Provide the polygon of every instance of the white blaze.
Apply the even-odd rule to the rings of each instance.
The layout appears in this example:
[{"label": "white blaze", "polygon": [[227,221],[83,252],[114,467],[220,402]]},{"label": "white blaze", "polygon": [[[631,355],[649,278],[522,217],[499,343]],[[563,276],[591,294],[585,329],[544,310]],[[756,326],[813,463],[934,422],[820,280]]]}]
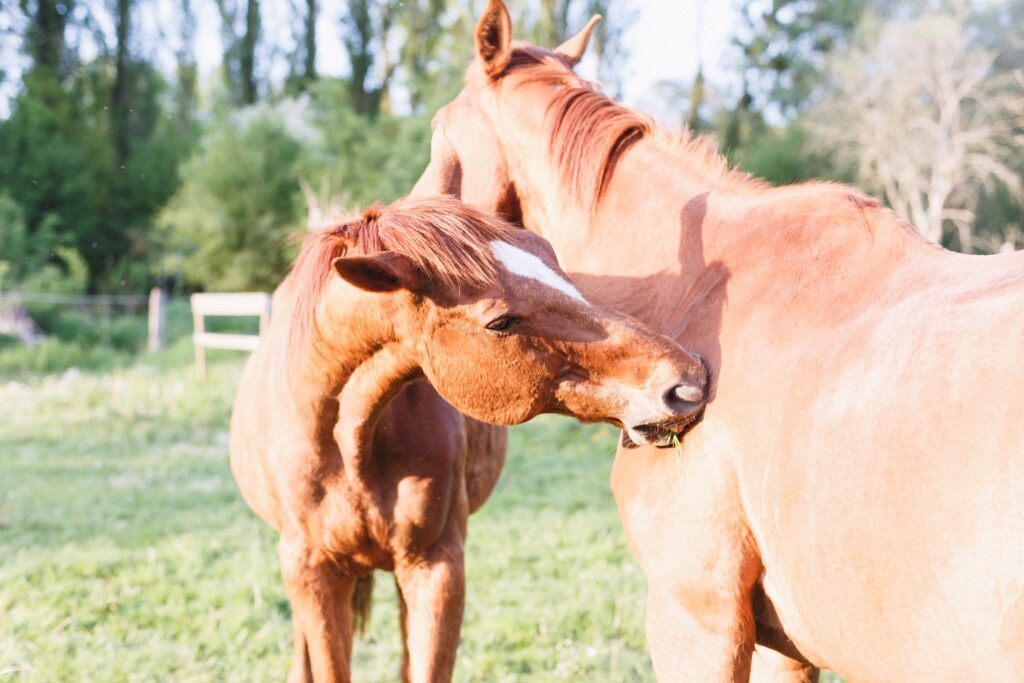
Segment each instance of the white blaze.
[{"label": "white blaze", "polygon": [[490,243],[494,255],[510,272],[539,282],[583,303],[588,303],[581,293],[569,282],[556,273],[539,258],[535,255],[503,241],[495,240]]}]

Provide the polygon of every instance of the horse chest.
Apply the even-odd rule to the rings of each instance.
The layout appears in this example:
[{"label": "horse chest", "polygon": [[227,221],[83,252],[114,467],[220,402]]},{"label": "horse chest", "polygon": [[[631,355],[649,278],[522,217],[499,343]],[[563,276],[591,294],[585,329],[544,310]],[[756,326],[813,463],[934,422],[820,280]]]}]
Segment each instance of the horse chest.
[{"label": "horse chest", "polygon": [[364,476],[338,482],[329,488],[319,506],[322,544],[339,562],[351,564],[355,570],[379,569],[392,570],[397,558],[425,552],[439,540],[452,519],[453,504],[460,489],[458,461],[462,454],[453,454],[449,457],[432,458],[427,468],[421,462],[414,468],[403,458],[383,458]]}]

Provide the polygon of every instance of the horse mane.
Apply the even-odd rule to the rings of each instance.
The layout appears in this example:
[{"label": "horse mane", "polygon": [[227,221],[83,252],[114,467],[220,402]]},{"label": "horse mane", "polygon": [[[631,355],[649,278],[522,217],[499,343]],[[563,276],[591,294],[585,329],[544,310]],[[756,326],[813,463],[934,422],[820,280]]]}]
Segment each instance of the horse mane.
[{"label": "horse mane", "polygon": [[495,240],[507,241],[515,229],[500,219],[477,210],[450,196],[439,196],[425,199],[403,198],[387,206],[374,204],[359,216],[350,216],[336,220],[306,238],[287,278],[293,297],[291,337],[293,341],[308,340],[313,331],[315,311],[333,271],[332,262],[342,256],[366,255],[386,251],[404,255],[433,282],[454,291],[483,289],[497,278],[497,263],[488,242]]},{"label": "horse mane", "polygon": [[630,147],[646,138],[658,140],[665,149],[678,153],[694,173],[707,180],[745,189],[766,189],[771,185],[730,167],[728,161],[720,154],[711,138],[693,135],[690,131],[667,132],[649,117],[617,103],[574,73],[566,59],[560,55],[528,44],[515,43],[508,66],[499,78],[518,73],[524,76],[521,84],[541,82],[563,86],[548,105],[547,114],[550,123],[549,144],[555,162],[571,190],[583,205],[595,209],[606,191],[617,164]]}]

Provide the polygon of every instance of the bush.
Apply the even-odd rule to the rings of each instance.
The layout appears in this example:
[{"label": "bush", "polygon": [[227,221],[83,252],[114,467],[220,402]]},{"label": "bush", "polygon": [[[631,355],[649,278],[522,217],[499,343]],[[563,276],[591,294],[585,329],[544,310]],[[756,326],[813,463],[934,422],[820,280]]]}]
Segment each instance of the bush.
[{"label": "bush", "polygon": [[184,183],[157,220],[166,238],[166,252],[173,255],[163,262],[166,272],[181,272],[191,285],[222,291],[269,290],[276,286],[290,264],[294,249],[287,236],[304,226],[304,213],[298,181],[303,154],[302,145],[287,129],[275,110],[260,107],[242,111],[214,123],[203,138],[197,153],[183,168]]},{"label": "bush", "polygon": [[95,370],[113,367],[117,360],[106,347],[88,347],[54,338],[49,338],[36,346],[21,345],[0,349],[0,378],[33,374],[41,374],[65,371],[70,368],[91,369]]},{"label": "bush", "polygon": [[[56,247],[53,252],[56,262],[48,263],[40,269],[25,276],[18,287],[23,291],[32,294],[76,296],[84,293],[88,284],[89,276],[88,268],[83,258],[72,247]],[[55,329],[59,320],[66,311],[66,304],[28,301],[25,306],[28,313],[44,331],[49,333]]]},{"label": "bush", "polygon": [[21,206],[5,193],[0,193],[0,288],[9,288],[21,276],[22,271],[29,259],[29,243],[23,210]]}]

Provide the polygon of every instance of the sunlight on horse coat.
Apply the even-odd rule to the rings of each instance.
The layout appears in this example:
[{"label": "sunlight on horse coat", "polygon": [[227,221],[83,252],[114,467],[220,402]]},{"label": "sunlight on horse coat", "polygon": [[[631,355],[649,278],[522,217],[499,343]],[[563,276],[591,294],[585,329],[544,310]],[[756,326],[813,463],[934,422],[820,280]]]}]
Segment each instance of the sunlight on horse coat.
[{"label": "sunlight on horse coat", "polygon": [[696,419],[703,404],[706,373],[700,361],[633,320],[609,312],[582,299],[567,280],[544,240],[446,197],[401,201],[310,235],[290,274],[275,293],[272,324],[247,364],[232,415],[231,466],[249,507],[280,532],[280,567],[293,612],[295,647],[290,680],[347,681],[356,617],[369,606],[363,578],[376,569],[394,571],[399,590],[404,647],[403,679],[427,683],[451,679],[464,601],[463,553],[468,515],[486,500],[500,472],[506,447],[504,432],[477,421],[517,424],[546,411],[625,426],[634,442],[664,445]]},{"label": "sunlight on horse coat", "polygon": [[965,256],[927,242],[878,202],[840,184],[810,183],[778,188],[731,170],[706,140],[663,132],[644,116],[611,101],[573,73],[581,41],[568,53],[512,42],[504,4],[490,0],[477,32],[477,58],[467,72],[465,90],[435,115],[431,162],[416,188],[440,187],[483,209],[498,211],[548,239],[585,296],[642,319],[707,359],[713,381],[705,419],[684,439],[682,459],[651,449],[618,454],[613,474],[614,491],[632,547],[649,580],[648,642],[657,675],[662,681],[745,681],[756,641],[774,649],[775,680],[808,680],[811,663],[833,669],[851,681],[934,680],[1024,681],[1024,380],[1024,255]]}]

